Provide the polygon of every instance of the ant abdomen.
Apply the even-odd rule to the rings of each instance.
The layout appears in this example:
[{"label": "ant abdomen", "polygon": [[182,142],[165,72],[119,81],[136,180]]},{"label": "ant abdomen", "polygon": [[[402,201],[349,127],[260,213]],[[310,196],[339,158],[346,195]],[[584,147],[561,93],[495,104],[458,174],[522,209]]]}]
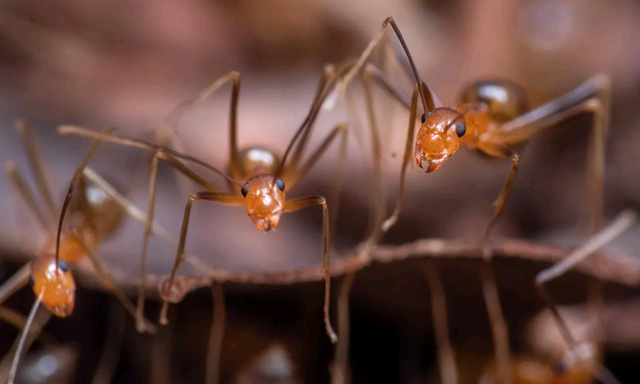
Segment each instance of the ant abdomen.
[{"label": "ant abdomen", "polygon": [[239,154],[239,162],[244,178],[252,176],[258,173],[271,174],[275,173],[280,163],[280,158],[272,151],[268,149],[260,147],[251,147],[240,151]]},{"label": "ant abdomen", "polygon": [[[83,176],[78,180],[78,187],[81,191],[71,201],[69,208],[71,213],[79,213],[88,220],[87,224],[91,226],[100,237],[111,235],[119,228],[125,215],[125,211],[119,203],[100,186],[92,181]],[[110,180],[109,185],[117,185]]]},{"label": "ant abdomen", "polygon": [[526,93],[522,87],[516,83],[508,80],[500,79],[495,79],[491,80],[484,80],[473,83],[464,88],[461,94],[461,103],[477,103],[481,102],[488,105],[488,115],[491,120],[498,123],[504,123],[513,119],[523,114],[529,110],[528,99]]}]

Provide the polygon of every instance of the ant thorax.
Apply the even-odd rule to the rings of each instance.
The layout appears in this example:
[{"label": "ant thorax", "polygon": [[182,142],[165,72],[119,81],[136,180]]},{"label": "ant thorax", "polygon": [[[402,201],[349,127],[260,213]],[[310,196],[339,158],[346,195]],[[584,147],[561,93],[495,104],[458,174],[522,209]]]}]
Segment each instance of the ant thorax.
[{"label": "ant thorax", "polygon": [[279,221],[281,215],[284,211],[285,196],[284,189],[284,183],[279,179],[275,179],[273,175],[264,173],[252,177],[245,183],[242,189],[242,193],[245,197],[245,204],[248,214],[259,229],[266,232],[276,227]]}]

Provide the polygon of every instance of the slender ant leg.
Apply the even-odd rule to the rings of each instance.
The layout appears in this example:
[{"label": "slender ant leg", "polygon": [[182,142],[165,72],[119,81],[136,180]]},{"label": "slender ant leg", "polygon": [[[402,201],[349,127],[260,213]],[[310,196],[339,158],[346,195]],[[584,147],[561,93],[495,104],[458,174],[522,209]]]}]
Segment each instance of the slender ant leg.
[{"label": "slender ant leg", "polygon": [[[637,221],[637,213],[631,210],[626,210],[621,213],[605,228],[596,234],[586,243],[559,262],[548,268],[540,272],[536,277],[535,283],[538,290],[548,308],[550,309],[554,319],[563,337],[567,343],[570,349],[570,353],[574,353],[582,341],[579,341],[574,338],[566,322],[560,313],[557,306],[545,284],[559,277],[564,274],[593,253],[633,226]],[[608,369],[601,364],[595,367],[592,367],[594,376],[603,382],[609,384],[619,384],[619,382]]]},{"label": "slender ant leg", "polygon": [[[167,292],[171,292],[171,288],[173,284],[177,270],[184,258],[184,251],[186,243],[186,239],[191,211],[192,204],[197,200],[205,200],[218,202],[227,205],[244,205],[244,200],[242,196],[228,195],[212,192],[198,192],[190,196],[186,205],[181,229],[177,255],[170,275]],[[168,324],[167,313],[169,302],[165,296],[159,322],[164,325]]]},{"label": "slender ant leg", "polygon": [[218,384],[220,375],[220,364],[225,327],[226,317],[226,313],[224,293],[222,284],[217,282],[213,282],[212,287],[213,309],[213,317],[206,360],[207,361],[206,376],[206,384]]},{"label": "slender ant leg", "polygon": [[342,281],[338,298],[338,306],[337,310],[338,316],[338,343],[335,350],[334,360],[332,364],[331,375],[331,384],[344,384],[348,383],[348,365],[350,338],[350,317],[349,298],[353,282],[357,271],[353,271],[346,274]]},{"label": "slender ant leg", "polygon": [[329,214],[325,198],[320,196],[299,199],[290,200],[285,203],[285,212],[292,212],[316,205],[322,205],[323,225],[323,261],[322,274],[325,280],[324,322],[327,333],[333,343],[336,343],[338,339],[331,325],[329,313],[330,299],[330,276],[329,272],[330,262],[330,243]]}]

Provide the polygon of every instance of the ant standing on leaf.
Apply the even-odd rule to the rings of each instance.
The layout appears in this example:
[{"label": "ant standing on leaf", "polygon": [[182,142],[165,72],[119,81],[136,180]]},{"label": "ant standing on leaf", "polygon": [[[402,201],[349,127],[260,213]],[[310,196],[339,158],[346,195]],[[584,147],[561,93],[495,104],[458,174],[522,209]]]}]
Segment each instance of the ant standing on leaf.
[{"label": "ant standing on leaf", "polygon": [[[399,194],[393,214],[381,224],[380,232],[384,233],[396,222],[402,207],[406,169],[412,157],[417,165],[429,173],[434,172],[463,145],[491,156],[510,159],[512,163],[511,171],[495,203],[495,210],[479,241],[485,257],[481,265],[480,275],[493,333],[499,370],[502,384],[510,383],[509,366],[509,348],[508,335],[490,262],[491,255],[489,237],[503,210],[507,198],[517,174],[520,156],[508,146],[525,141],[540,132],[579,115],[589,113],[594,115],[587,159],[588,187],[593,209],[590,220],[595,229],[601,225],[603,212],[604,147],[608,129],[611,87],[609,78],[605,75],[596,75],[572,91],[529,112],[524,90],[514,83],[502,80],[484,81],[471,85],[463,91],[462,104],[454,108],[444,107],[435,94],[420,78],[406,43],[395,21],[389,17],[353,67],[339,82],[337,89],[344,92],[348,84],[355,75],[362,72],[371,125],[375,124],[371,95],[367,85],[374,81],[389,95],[408,108],[410,112],[408,132],[400,177]],[[369,55],[381,40],[388,25],[392,27],[407,57],[416,84],[410,101],[372,64],[365,64]],[[414,142],[415,123],[419,96],[424,111],[420,120],[421,125]]]},{"label": "ant standing on leaf", "polygon": [[[62,135],[73,134],[153,151],[159,157],[168,162],[208,191],[191,194],[186,205],[180,235],[176,259],[168,281],[162,285],[161,294],[164,302],[160,319],[161,324],[167,324],[167,311],[169,303],[176,301],[172,296],[176,272],[183,260],[189,221],[193,203],[198,200],[206,200],[234,206],[243,205],[251,219],[258,229],[267,232],[276,228],[282,214],[317,205],[322,206],[323,248],[322,274],[325,281],[324,318],[326,331],[332,342],[337,342],[337,337],[331,325],[329,316],[330,294],[330,232],[329,209],[326,199],[321,196],[287,200],[285,196],[325,153],[331,143],[340,135],[341,139],[339,167],[341,169],[346,150],[347,124],[341,123],[337,124],[304,163],[301,159],[320,110],[342,72],[329,65],[324,69],[312,106],[305,119],[292,138],[282,158],[261,148],[250,148],[240,152],[237,142],[237,111],[240,80],[240,75],[235,71],[221,77],[201,93],[199,98],[192,102],[185,103],[185,107],[198,104],[227,81],[233,81],[233,87],[230,110],[230,159],[228,175],[222,171],[190,156],[184,155],[168,148],[142,141],[101,134],[73,126],[61,126],[58,130]],[[206,182],[196,174],[188,169],[177,159],[191,161],[212,171],[225,178],[236,194],[227,194],[217,186]]]}]

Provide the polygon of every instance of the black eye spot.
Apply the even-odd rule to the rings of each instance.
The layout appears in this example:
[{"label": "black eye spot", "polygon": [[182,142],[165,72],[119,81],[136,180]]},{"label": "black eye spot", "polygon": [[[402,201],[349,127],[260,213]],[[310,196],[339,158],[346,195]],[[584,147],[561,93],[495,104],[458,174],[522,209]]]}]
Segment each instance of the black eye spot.
[{"label": "black eye spot", "polygon": [[281,191],[284,191],[285,187],[284,181],[281,179],[276,179],[275,182],[278,187]]},{"label": "black eye spot", "polygon": [[249,184],[250,183],[245,183],[241,189],[241,192],[244,197],[246,197],[248,192]]},{"label": "black eye spot", "polygon": [[461,122],[458,122],[456,125],[456,132],[457,136],[461,138],[462,137],[465,135],[466,131],[466,127],[465,123]]},{"label": "black eye spot", "polygon": [[430,117],[432,113],[432,111],[428,111],[426,115],[424,113],[421,118],[422,123],[425,123],[427,117]]},{"label": "black eye spot", "polygon": [[67,272],[68,270],[68,266],[66,262],[64,261],[59,261],[58,265],[60,270],[64,271],[62,272]]},{"label": "black eye spot", "polygon": [[29,275],[29,279],[28,281],[29,285],[33,287],[33,286],[35,283],[35,279],[34,275]]},{"label": "black eye spot", "polygon": [[566,372],[568,368],[566,363],[563,361],[557,361],[554,365],[554,370],[556,373],[557,374],[561,375],[565,373]]}]

